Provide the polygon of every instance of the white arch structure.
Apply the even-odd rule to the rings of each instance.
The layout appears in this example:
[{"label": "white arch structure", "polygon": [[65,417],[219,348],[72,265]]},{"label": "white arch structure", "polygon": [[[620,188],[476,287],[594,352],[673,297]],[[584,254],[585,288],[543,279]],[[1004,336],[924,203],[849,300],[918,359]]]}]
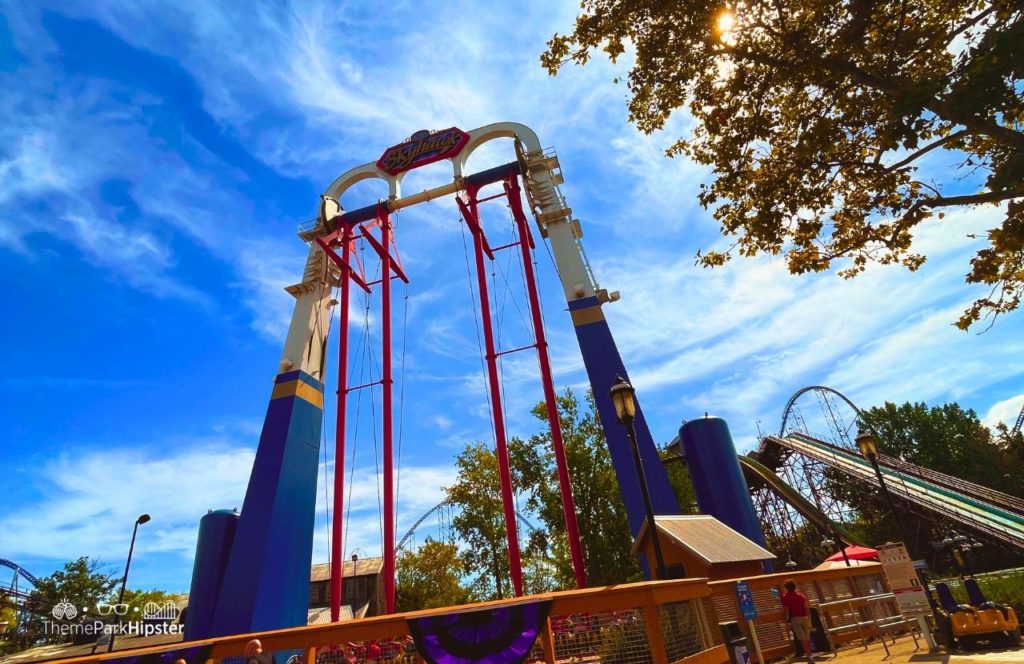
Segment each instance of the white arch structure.
[{"label": "white arch structure", "polygon": [[[297,300],[278,375],[305,374],[322,385],[328,323],[330,316],[332,286],[342,284],[340,335],[345,335],[349,280],[366,287],[347,263],[353,232],[373,244],[382,261],[382,312],[390,312],[390,273],[406,278],[390,256],[390,212],[447,195],[458,194],[461,213],[474,235],[478,275],[483,273],[483,253],[491,254],[477,216],[477,189],[489,183],[503,183],[516,222],[525,264],[530,262],[527,241],[532,242],[521,204],[519,176],[540,235],[549,242],[595,398],[633,533],[639,533],[646,514],[630,443],[625,428],[616,425],[615,410],[607,391],[618,376],[628,376],[600,307],[619,296],[599,288],[581,245],[582,230],[558,188],[563,181],[558,160],[552,151],[544,151],[535,132],[523,124],[502,121],[466,132],[457,131],[463,144],[454,155],[442,152],[451,165],[452,177],[449,183],[408,195],[402,195],[403,172],[391,175],[372,162],[351,169],[334,180],[323,194],[316,226],[298,232],[310,248],[302,281],[286,288]],[[676,514],[680,512],[639,404],[633,424],[655,513]],[[575,533],[575,517],[561,440],[543,328],[538,307],[534,315],[536,343],[558,465],[568,533]],[[495,139],[514,139],[516,160],[478,173],[465,174],[466,161],[479,147]],[[384,180],[388,186],[388,199],[345,212],[338,201],[356,183],[372,179]],[[388,586],[389,573],[393,573],[394,534],[389,526],[389,495],[385,495],[385,599],[393,595],[393,582]],[[521,577],[517,584],[518,551],[514,515],[506,514],[513,585],[521,592]],[[332,565],[332,598],[340,596],[340,528],[335,528]],[[381,381],[385,413],[390,412],[390,360],[385,358]],[[505,436],[499,407],[494,414],[500,466]],[[492,392],[496,391],[493,344],[485,331]],[[582,585],[582,555],[578,538],[569,547],[577,549],[573,560],[578,582]],[[377,219],[382,238],[376,241],[360,223]],[[390,313],[384,313],[383,344],[390,349]],[[336,440],[343,459],[344,417],[340,415]],[[478,289],[484,314],[489,316],[485,280]],[[428,140],[432,132],[418,132],[409,142]],[[532,303],[537,301],[536,285],[528,283]],[[389,486],[389,460],[385,455],[385,486]],[[503,499],[508,488],[507,469],[503,469]],[[339,358],[345,358],[347,341],[340,341]],[[432,162],[427,156],[405,170]],[[339,381],[348,374],[346,366],[339,366]],[[340,496],[336,466],[335,501]],[[343,397],[339,395],[339,413],[344,413]],[[500,404],[500,396],[492,394],[492,404]],[[332,599],[332,618],[338,609]],[[340,257],[331,247],[341,247]]]}]

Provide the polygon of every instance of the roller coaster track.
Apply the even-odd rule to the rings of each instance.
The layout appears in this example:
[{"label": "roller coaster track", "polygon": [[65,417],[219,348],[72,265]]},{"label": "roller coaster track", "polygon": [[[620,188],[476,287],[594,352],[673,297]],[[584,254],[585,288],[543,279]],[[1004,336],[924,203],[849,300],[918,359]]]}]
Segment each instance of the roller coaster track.
[{"label": "roller coaster track", "polygon": [[750,457],[739,455],[738,459],[748,485],[752,489],[762,483],[767,485],[823,533],[837,533],[846,544],[864,545],[865,543],[852,535],[842,526],[833,521],[813,503],[779,477],[770,469]]},{"label": "roller coaster track", "polygon": [[[880,455],[879,464],[887,486],[894,497],[932,515],[945,517],[990,539],[1024,552],[1024,501],[1013,496],[890,457]],[[797,433],[790,433],[785,438],[770,436],[763,439],[756,456],[771,470],[785,455],[796,453],[818,461],[854,479],[877,486],[877,480],[870,463],[855,452]]]}]

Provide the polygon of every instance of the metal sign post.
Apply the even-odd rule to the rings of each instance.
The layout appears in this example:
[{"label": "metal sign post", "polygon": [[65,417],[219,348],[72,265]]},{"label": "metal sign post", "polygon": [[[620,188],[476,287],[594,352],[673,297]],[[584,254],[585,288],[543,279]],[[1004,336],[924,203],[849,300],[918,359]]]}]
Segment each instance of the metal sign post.
[{"label": "metal sign post", "polygon": [[746,581],[738,581],[735,589],[741,613],[747,622],[749,632],[760,664],[764,664],[765,661],[761,649],[753,621],[758,615],[757,611],[749,585]]}]

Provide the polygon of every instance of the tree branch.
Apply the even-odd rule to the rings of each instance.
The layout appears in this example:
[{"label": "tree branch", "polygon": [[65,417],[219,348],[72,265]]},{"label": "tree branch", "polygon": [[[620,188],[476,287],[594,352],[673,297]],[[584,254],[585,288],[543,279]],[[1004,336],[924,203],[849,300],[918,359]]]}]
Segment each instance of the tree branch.
[{"label": "tree branch", "polygon": [[916,151],[901,161],[886,168],[886,172],[893,172],[906,166],[928,152],[934,149],[970,133],[968,130],[964,129],[950,134]]},{"label": "tree branch", "polygon": [[949,197],[938,196],[930,199],[923,199],[915,203],[912,207],[941,207],[998,202],[1015,198],[1024,197],[1024,188],[1010,190],[1003,190],[970,195],[953,196]]},{"label": "tree branch", "polygon": [[[786,71],[791,71],[803,64],[820,67],[828,73],[844,75],[865,86],[884,93],[894,100],[899,100],[906,96],[907,84],[891,77],[882,76],[868,72],[850,61],[834,55],[815,59],[811,58],[798,62],[751,51],[742,47],[722,45],[718,53],[729,54],[738,58]],[[993,120],[969,116],[956,110],[947,102],[937,98],[922,103],[922,108],[930,111],[942,118],[964,126],[973,133],[982,134],[1007,147],[1024,152],[1024,134],[1008,127],[1003,126]]]}]

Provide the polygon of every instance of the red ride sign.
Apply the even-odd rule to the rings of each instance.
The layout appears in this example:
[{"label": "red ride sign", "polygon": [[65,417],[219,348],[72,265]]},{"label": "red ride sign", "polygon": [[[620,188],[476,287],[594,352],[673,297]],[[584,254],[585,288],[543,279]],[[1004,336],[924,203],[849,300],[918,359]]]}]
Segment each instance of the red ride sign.
[{"label": "red ride sign", "polygon": [[376,163],[379,169],[392,176],[416,168],[457,155],[469,141],[469,135],[458,128],[453,127],[431,133],[423,131],[415,133],[412,138],[401,144],[388,148]]}]

